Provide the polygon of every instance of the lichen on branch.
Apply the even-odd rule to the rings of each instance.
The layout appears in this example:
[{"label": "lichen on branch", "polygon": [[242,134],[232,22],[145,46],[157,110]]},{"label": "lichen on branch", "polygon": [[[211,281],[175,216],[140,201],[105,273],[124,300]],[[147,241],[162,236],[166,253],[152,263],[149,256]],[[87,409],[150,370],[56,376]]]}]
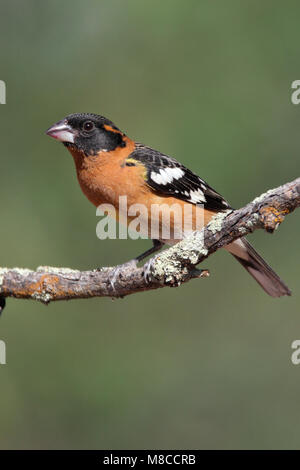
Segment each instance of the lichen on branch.
[{"label": "lichen on branch", "polygon": [[127,295],[168,286],[177,286],[194,278],[208,276],[208,271],[197,270],[196,266],[216,251],[241,237],[251,233],[257,229],[264,229],[268,232],[274,232],[283,221],[285,217],[300,206],[300,177],[293,181],[268,191],[255,199],[243,208],[236,210],[228,210],[217,214],[203,230],[192,234],[187,238],[156,256],[142,267],[137,267],[133,262],[114,267],[104,267],[99,270],[81,271],[68,268],[50,267],[42,266],[34,270],[19,268],[0,268],[0,314],[4,307],[6,297],[10,297],[37,300],[47,304],[52,301],[97,297],[123,297]]}]

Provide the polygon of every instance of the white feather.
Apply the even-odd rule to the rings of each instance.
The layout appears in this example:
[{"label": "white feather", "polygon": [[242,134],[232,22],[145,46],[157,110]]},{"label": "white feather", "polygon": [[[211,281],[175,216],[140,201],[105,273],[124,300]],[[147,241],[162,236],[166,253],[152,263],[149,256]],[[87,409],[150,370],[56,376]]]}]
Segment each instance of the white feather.
[{"label": "white feather", "polygon": [[152,171],[150,176],[152,180],[158,184],[162,185],[166,185],[174,180],[180,179],[184,174],[184,171],[180,168],[165,168],[160,170],[159,174],[153,171]]}]

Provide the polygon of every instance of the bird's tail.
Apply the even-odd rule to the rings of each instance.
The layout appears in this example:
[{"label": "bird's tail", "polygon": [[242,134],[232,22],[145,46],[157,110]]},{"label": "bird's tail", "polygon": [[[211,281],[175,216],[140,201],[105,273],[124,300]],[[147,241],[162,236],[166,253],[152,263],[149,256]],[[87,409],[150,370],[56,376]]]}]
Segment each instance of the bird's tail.
[{"label": "bird's tail", "polygon": [[260,285],[264,289],[266,293],[273,297],[279,297],[285,295],[291,295],[291,292],[287,286],[264,260],[254,249],[246,239],[242,238],[225,247],[244,267]]}]

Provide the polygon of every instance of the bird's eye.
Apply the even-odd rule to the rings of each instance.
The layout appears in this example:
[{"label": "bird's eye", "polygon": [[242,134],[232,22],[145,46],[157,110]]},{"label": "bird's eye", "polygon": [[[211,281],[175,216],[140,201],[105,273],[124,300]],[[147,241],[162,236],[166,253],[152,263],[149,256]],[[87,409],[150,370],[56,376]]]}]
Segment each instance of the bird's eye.
[{"label": "bird's eye", "polygon": [[83,126],[83,130],[85,131],[89,131],[88,132],[94,129],[94,127],[95,127],[93,122],[91,121],[88,121],[84,122]]}]

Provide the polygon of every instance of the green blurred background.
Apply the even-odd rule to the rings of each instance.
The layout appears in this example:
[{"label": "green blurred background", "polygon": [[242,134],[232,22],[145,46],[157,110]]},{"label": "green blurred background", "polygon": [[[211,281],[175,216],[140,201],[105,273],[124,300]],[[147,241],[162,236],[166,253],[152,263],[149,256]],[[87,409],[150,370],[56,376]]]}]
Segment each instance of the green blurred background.
[{"label": "green blurred background", "polygon": [[[294,1],[187,0],[37,1],[0,1],[0,79],[7,83],[7,105],[0,105],[1,173],[1,265],[34,268],[41,264],[85,269],[124,262],[149,246],[149,241],[99,241],[94,233],[98,219],[93,206],[84,198],[77,183],[72,159],[66,150],[43,133],[52,124],[71,112],[95,112],[109,117],[131,137],[171,155],[186,164],[218,190],[237,208],[261,193],[299,176],[300,107],[291,104],[291,81],[300,79],[299,30],[300,2]],[[209,279],[193,281],[177,289],[167,289],[135,295],[122,300],[98,299],[55,303],[47,307],[35,302],[9,299],[0,324],[0,338],[7,344],[7,365],[0,366],[0,448],[160,448],[299,448],[300,394],[300,366],[291,365],[292,341],[300,338],[298,239],[300,231],[299,214],[293,214],[274,236],[258,231],[249,238],[293,290],[292,298],[270,299],[226,252],[218,252],[204,263],[212,271]]]}]

